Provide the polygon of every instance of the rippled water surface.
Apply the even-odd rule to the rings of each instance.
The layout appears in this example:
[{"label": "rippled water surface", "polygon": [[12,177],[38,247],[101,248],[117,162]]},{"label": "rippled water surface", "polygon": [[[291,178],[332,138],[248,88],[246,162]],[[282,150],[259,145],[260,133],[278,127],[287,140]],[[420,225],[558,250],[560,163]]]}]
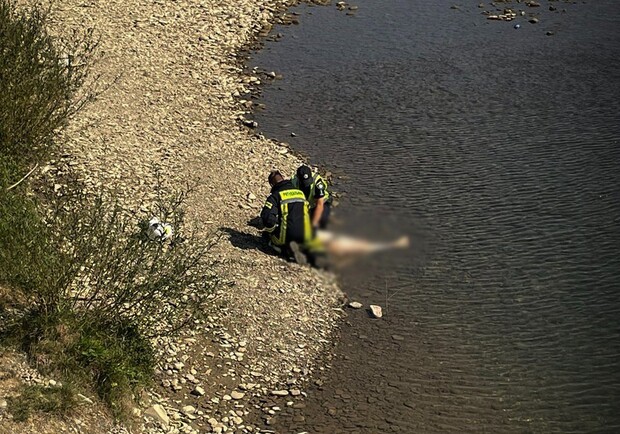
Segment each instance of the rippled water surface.
[{"label": "rippled water surface", "polygon": [[263,134],[290,142],[313,162],[344,176],[334,187],[346,193],[339,210],[340,216],[369,219],[373,232],[388,236],[409,231],[417,248],[365,262],[343,274],[345,290],[351,298],[388,307],[385,319],[373,322],[360,311],[351,311],[336,358],[323,386],[310,391],[303,423],[284,420],[283,426],[321,432],[620,432],[620,369],[620,3],[611,0],[575,4],[542,1],[539,24],[488,22],[474,1],[464,2],[454,11],[447,2],[401,0],[361,1],[353,18],[331,7],[299,7],[301,25],[279,30],[285,37],[256,54],[252,64],[284,74],[284,79],[265,86],[262,101],[268,107],[256,116]]}]

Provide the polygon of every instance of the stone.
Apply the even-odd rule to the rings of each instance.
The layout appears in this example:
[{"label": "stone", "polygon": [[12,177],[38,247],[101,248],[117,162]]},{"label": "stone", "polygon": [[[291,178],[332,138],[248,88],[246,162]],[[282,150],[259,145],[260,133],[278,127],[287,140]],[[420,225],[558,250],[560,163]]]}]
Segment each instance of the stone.
[{"label": "stone", "polygon": [[348,304],[348,306],[354,309],[359,309],[363,307],[363,304],[359,302],[353,301]]},{"label": "stone", "polygon": [[205,390],[200,386],[196,386],[190,393],[196,396],[202,396],[205,394]]},{"label": "stone", "polygon": [[375,305],[370,305],[369,307],[371,315],[375,318],[381,318],[383,315],[381,306]]},{"label": "stone", "polygon": [[231,395],[232,399],[237,400],[241,399],[243,398],[245,394],[242,392],[234,391],[230,393],[232,394]]},{"label": "stone", "polygon": [[289,394],[288,390],[274,390],[270,393],[273,395],[278,396],[286,396]]},{"label": "stone", "polygon": [[190,415],[195,413],[196,412],[196,408],[190,405],[187,405],[182,408],[183,413],[190,414]]},{"label": "stone", "polygon": [[170,420],[165,409],[160,404],[156,404],[146,410],[144,414],[153,418],[159,422],[166,427],[170,424]]},{"label": "stone", "polygon": [[392,335],[392,339],[396,341],[403,341],[404,339],[404,337],[399,335]]}]

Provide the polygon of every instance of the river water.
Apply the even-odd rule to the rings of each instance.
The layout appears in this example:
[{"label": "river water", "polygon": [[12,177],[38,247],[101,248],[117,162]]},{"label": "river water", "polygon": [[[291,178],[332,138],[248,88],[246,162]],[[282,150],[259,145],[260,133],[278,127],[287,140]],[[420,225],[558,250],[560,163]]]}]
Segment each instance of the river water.
[{"label": "river water", "polygon": [[363,310],[348,310],[334,359],[300,409],[283,413],[272,428],[279,432],[527,432],[620,432],[620,85],[620,4],[613,0],[590,2],[546,2],[536,9],[513,2],[512,7],[538,13],[539,22],[531,25],[525,17],[509,23],[486,20],[476,1],[459,2],[457,10],[444,1],[360,0],[352,17],[334,7],[297,6],[301,25],[275,29],[284,36],[253,55],[252,65],[283,74],[283,79],[264,86],[260,101],[267,108],[255,114],[262,134],[288,142],[315,163],[335,173],[334,189],[345,194],[335,215],[378,237],[411,233],[414,248],[362,261],[342,272],[343,287],[350,299],[383,305],[386,316],[372,321]]}]

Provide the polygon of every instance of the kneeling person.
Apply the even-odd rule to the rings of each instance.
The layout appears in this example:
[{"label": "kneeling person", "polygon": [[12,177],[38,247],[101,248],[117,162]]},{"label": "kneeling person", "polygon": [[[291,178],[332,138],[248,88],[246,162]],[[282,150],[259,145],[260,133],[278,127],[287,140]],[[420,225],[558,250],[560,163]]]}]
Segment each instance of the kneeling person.
[{"label": "kneeling person", "polygon": [[317,173],[313,173],[309,166],[303,165],[297,169],[296,174],[292,180],[294,187],[299,188],[304,194],[309,203],[309,207],[311,216],[311,220],[313,229],[326,229],[331,209],[331,205],[332,199],[328,190],[326,181]]},{"label": "kneeling person", "polygon": [[272,171],[269,176],[268,180],[271,187],[271,191],[261,212],[260,217],[265,231],[269,233],[272,246],[288,257],[294,256],[297,263],[306,263],[305,257],[301,251],[311,243],[312,233],[308,203],[302,191],[294,186],[291,180],[286,180],[279,171]]}]

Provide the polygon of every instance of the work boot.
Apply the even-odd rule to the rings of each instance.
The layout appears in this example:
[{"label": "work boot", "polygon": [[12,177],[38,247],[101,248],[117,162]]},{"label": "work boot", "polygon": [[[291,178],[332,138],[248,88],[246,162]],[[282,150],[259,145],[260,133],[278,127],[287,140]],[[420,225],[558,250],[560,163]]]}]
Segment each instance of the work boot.
[{"label": "work boot", "polygon": [[296,242],[294,242],[294,241],[290,243],[289,247],[291,251],[296,262],[301,265],[307,265],[307,259],[306,255],[302,252],[300,245]]}]

